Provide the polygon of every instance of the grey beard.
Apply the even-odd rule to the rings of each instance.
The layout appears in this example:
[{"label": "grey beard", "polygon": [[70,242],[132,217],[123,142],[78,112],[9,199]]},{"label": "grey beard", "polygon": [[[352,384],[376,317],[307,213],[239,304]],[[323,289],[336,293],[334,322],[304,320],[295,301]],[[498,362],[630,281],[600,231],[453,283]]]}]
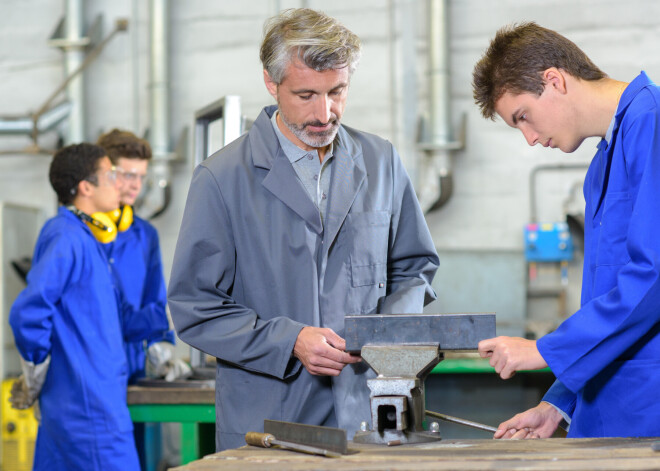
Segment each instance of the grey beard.
[{"label": "grey beard", "polygon": [[306,123],[300,126],[288,122],[283,113],[280,110],[280,115],[284,123],[295,136],[303,143],[311,147],[318,148],[327,146],[333,141],[338,131],[339,121],[336,118],[331,128],[326,131],[315,133],[310,132],[306,130]]}]

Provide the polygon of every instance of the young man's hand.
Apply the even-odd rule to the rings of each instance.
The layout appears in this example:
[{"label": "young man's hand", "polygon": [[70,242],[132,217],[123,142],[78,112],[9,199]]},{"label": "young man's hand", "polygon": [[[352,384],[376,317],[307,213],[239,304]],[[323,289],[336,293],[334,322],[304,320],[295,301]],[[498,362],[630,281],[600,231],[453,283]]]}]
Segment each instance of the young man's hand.
[{"label": "young man's hand", "polygon": [[302,329],[297,338],[294,348],[293,355],[299,359],[310,374],[315,375],[338,376],[345,365],[360,362],[362,358],[345,352],[345,340],[335,333],[332,329],[306,326]]},{"label": "young man's hand", "polygon": [[500,375],[502,379],[508,379],[512,377],[516,371],[541,369],[548,366],[538,350],[535,340],[529,340],[521,338],[500,336],[495,338],[483,340],[478,344],[478,349],[479,353],[482,358],[490,358],[489,364],[494,367],[496,372]]},{"label": "young man's hand", "polygon": [[551,437],[561,422],[563,418],[559,411],[553,406],[546,402],[541,402],[538,406],[516,415],[512,418],[500,424],[493,438],[498,439],[523,439],[546,438]]}]

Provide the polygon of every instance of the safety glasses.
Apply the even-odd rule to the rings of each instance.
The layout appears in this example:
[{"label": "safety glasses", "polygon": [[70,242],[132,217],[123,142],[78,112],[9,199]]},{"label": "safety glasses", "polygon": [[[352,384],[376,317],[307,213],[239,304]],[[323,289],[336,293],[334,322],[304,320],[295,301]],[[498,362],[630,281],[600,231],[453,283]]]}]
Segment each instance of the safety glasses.
[{"label": "safety glasses", "polygon": [[[114,185],[117,181],[118,170],[114,165],[108,170],[102,172],[100,176],[104,178],[105,182],[109,185]],[[96,186],[99,186],[99,175],[95,174],[84,179]]]},{"label": "safety glasses", "polygon": [[143,183],[146,178],[146,174],[140,174],[134,171],[127,170],[120,168],[122,167],[117,167],[116,170],[118,174],[124,181],[129,182],[134,182],[139,181]]}]

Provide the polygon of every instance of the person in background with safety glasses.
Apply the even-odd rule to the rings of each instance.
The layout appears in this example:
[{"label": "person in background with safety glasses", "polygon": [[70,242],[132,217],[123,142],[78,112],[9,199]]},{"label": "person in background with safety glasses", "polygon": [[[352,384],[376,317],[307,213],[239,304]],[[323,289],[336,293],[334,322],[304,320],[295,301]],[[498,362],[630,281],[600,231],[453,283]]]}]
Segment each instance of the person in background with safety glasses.
[{"label": "person in background with safety glasses", "polygon": [[554,331],[537,340],[506,337],[482,340],[478,350],[505,380],[517,371],[549,367],[557,379],[539,405],[500,424],[494,438],[548,438],[561,425],[568,430],[568,437],[635,437],[660,435],[660,254],[660,89],[643,71],[629,83],[608,78],[573,42],[555,32],[531,22],[500,29],[480,61],[476,64],[473,75],[474,97],[484,117],[494,119],[496,113],[510,126],[520,130],[530,145],[539,144],[571,154],[589,137],[599,137],[600,141],[584,182],[585,209],[584,260],[581,307]]},{"label": "person in background with safety glasses", "polygon": [[[97,144],[103,148],[117,169],[120,185],[120,207],[110,214],[118,229],[117,237],[113,242],[105,245],[117,285],[121,291],[125,309],[131,309],[139,316],[154,316],[159,318],[162,324],[168,324],[166,309],[166,289],[163,273],[158,233],[150,223],[134,214],[133,207],[141,191],[152,154],[149,143],[128,131],[114,129],[98,138]],[[129,385],[146,376],[154,378],[163,378],[170,381],[190,375],[191,369],[185,362],[174,358],[174,332],[170,328],[152,336],[125,343],[129,370]]]},{"label": "person in background with safety glasses", "polygon": [[[117,169],[120,185],[120,206],[109,215],[118,227],[117,238],[105,246],[117,285],[122,295],[123,307],[139,316],[156,315],[165,324],[169,323],[166,312],[166,289],[163,273],[158,234],[152,224],[134,214],[133,207],[142,190],[152,155],[149,142],[128,131],[114,129],[98,137],[97,145],[102,146]],[[192,375],[190,366],[182,360],[174,358],[174,330],[165,330],[148,337],[126,342],[125,346],[129,372],[129,384],[136,384],[140,378],[162,378],[169,382]],[[142,461],[146,455],[145,423],[134,423],[134,432],[137,448]],[[152,424],[151,436],[159,436],[161,424]]]},{"label": "person in background with safety glasses", "polygon": [[50,181],[60,204],[57,215],[46,222],[37,241],[26,287],[18,296],[10,311],[9,320],[25,373],[14,385],[11,401],[15,408],[28,408],[38,399],[41,415],[36,444],[33,469],[39,471],[110,470],[125,471],[140,469],[132,432],[132,424],[126,401],[128,370],[124,348],[124,339],[141,338],[167,329],[167,324],[154,317],[138,323],[120,313],[119,297],[112,274],[112,267],[99,240],[116,229],[105,213],[119,207],[119,187],[116,170],[103,149],[95,145],[83,143],[66,147],[56,153],[50,167]]}]

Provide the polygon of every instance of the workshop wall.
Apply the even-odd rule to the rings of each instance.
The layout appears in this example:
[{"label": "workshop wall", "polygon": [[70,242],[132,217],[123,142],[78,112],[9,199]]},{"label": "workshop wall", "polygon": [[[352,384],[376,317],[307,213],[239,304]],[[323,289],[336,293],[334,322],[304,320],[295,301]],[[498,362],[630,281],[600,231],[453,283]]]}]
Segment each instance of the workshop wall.
[{"label": "workshop wall", "polygon": [[[629,81],[643,68],[655,80],[660,82],[660,3],[653,0],[548,0],[542,1],[497,0],[453,0],[449,2],[452,124],[457,128],[463,113],[467,118],[466,147],[453,155],[454,193],[447,205],[427,217],[438,250],[461,253],[440,268],[445,274],[454,272],[452,263],[471,264],[492,274],[488,292],[501,293],[499,304],[520,323],[526,308],[519,298],[526,268],[522,254],[522,227],[530,218],[529,172],[539,164],[588,163],[597,143],[593,139],[572,155],[528,146],[520,134],[502,123],[483,120],[472,101],[471,76],[473,67],[497,29],[508,23],[534,20],[571,38],[605,71],[617,79]],[[254,119],[264,105],[274,102],[264,88],[258,54],[264,20],[282,8],[305,6],[322,9],[342,21],[363,39],[363,59],[352,81],[345,124],[389,138],[400,151],[419,191],[423,191],[430,174],[423,155],[416,150],[418,120],[427,113],[427,20],[425,0],[337,0],[330,3],[319,0],[256,0],[248,3],[229,0],[171,0],[170,72],[172,148],[185,128],[189,129],[186,161],[173,166],[173,202],[164,214],[153,221],[161,236],[165,273],[168,278],[191,173],[193,112],[227,94],[241,95],[244,114]],[[116,36],[86,72],[87,139],[93,141],[100,133],[117,126],[143,135],[149,124],[149,59],[148,2],[141,0],[100,0],[84,3],[88,26],[101,13],[106,35],[118,17],[129,18],[129,32]],[[36,110],[62,81],[61,51],[46,44],[63,13],[63,1],[46,0],[0,0],[0,116],[23,115]],[[50,216],[57,206],[46,177],[50,158],[19,153],[31,143],[27,136],[0,136],[0,200],[40,206]],[[584,177],[584,170],[545,172],[538,178],[538,217],[545,221],[562,220],[565,203],[580,207],[581,193],[573,188]],[[464,311],[473,310],[469,300],[479,296],[478,286],[455,295],[435,282],[446,306],[465,306]],[[58,135],[50,133],[40,137],[39,144],[46,149],[55,147]],[[571,278],[572,302],[575,306],[578,276]],[[487,262],[497,260],[494,272]],[[509,275],[497,278],[502,269]]]}]

